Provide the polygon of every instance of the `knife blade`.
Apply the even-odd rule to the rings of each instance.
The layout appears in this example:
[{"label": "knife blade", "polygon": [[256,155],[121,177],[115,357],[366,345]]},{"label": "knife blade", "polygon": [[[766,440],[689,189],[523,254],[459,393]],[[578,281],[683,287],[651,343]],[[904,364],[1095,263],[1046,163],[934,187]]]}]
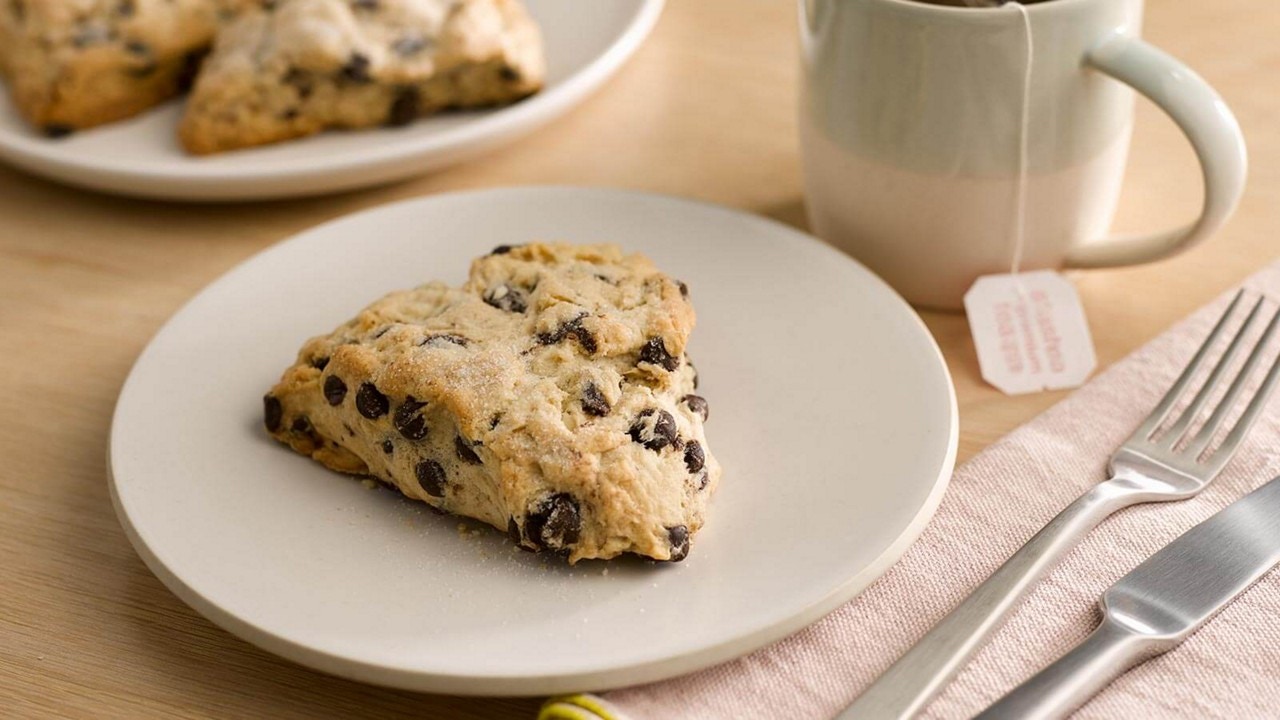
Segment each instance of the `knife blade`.
[{"label": "knife blade", "polygon": [[1117,677],[1138,664],[1174,648],[1280,562],[1280,477],[1273,479],[1177,538],[1111,586],[1100,598],[1103,622],[1088,638],[1044,670],[1010,692],[977,717],[983,720],[1065,717]]}]

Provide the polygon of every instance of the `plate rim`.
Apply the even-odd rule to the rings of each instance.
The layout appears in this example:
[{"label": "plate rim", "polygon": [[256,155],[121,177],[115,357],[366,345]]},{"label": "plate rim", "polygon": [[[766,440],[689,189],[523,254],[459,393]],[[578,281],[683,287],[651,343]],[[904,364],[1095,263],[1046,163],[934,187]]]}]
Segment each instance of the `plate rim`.
[{"label": "plate rim", "polygon": [[[388,183],[430,172],[507,144],[559,118],[593,94],[631,58],[649,36],[661,14],[667,0],[640,0],[622,32],[612,39],[607,48],[556,85],[520,102],[499,109],[444,132],[412,137],[368,151],[353,151],[318,165],[304,156],[275,162],[266,169],[229,165],[205,165],[193,174],[191,167],[201,159],[187,157],[179,166],[141,167],[91,162],[95,156],[68,156],[48,153],[48,139],[16,133],[0,126],[0,162],[54,182],[120,195],[156,199],[227,202],[313,196]],[[292,183],[321,178],[330,180],[323,188],[288,187]],[[399,169],[371,179],[359,175],[395,166]],[[254,183],[252,190],[237,191],[226,184],[237,182]],[[263,190],[262,183],[272,184],[272,189]]]},{"label": "plate rim", "polygon": [[[782,639],[821,619],[858,595],[888,571],[916,541],[935,514],[948,487],[958,453],[959,425],[957,397],[948,366],[935,339],[916,311],[895,290],[861,263],[807,232],[750,211],[674,195],[606,186],[547,185],[514,185],[431,194],[379,204],[307,227],[254,253],[208,283],[181,305],[153,334],[135,360],[117,396],[108,434],[106,457],[107,480],[113,508],[129,542],[151,572],[184,603],[221,628],[259,648],[309,668],[353,680],[404,690],[472,696],[507,697],[597,691],[648,683],[687,674],[737,658]],[[185,311],[214,287],[230,281],[257,259],[279,252],[328,228],[394,208],[467,196],[500,195],[515,191],[591,193],[673,202],[772,226],[801,241],[813,243],[863,271],[872,285],[878,285],[911,320],[911,325],[927,342],[948,395],[946,449],[929,492],[911,520],[885,549],[861,570],[800,611],[756,631],[665,657],[570,673],[503,675],[456,674],[415,670],[349,658],[308,646],[227,612],[186,583],[149,548],[128,515],[119,496],[111,452],[117,442],[122,400],[136,380],[138,366]]]}]

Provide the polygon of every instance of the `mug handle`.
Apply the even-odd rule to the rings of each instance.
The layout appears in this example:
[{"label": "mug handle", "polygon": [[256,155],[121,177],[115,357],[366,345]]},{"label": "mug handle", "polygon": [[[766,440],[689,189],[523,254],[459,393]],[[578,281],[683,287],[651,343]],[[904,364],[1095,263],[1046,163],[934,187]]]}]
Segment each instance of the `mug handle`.
[{"label": "mug handle", "polygon": [[1189,139],[1198,157],[1203,172],[1205,200],[1199,219],[1184,227],[1142,236],[1117,238],[1075,248],[1065,259],[1068,268],[1094,268],[1144,263],[1173,255],[1193,247],[1220,229],[1230,217],[1241,199],[1247,170],[1247,157],[1244,139],[1237,120],[1221,98],[1203,78],[1171,56],[1136,37],[1116,34],[1101,42],[1086,55],[1085,64],[1129,85],[1159,106],[1176,122]]}]

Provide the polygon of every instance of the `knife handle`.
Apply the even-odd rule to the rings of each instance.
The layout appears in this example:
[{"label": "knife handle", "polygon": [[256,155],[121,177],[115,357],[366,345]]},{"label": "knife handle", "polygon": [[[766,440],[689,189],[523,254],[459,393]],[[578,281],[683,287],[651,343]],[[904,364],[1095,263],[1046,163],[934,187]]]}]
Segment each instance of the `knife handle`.
[{"label": "knife handle", "polygon": [[1074,501],[1045,526],[900,658],[838,717],[845,719],[854,718],[870,720],[913,718],[962,666],[1037,580],[1101,521],[1117,510],[1147,498],[1131,484],[1113,478],[1097,485]]},{"label": "knife handle", "polygon": [[1091,698],[1117,677],[1133,667],[1170,649],[1178,643],[1176,639],[1145,634],[1129,627],[1108,614],[1100,626],[1082,642],[1052,664],[1011,691],[977,716],[974,720],[1046,720],[1054,718],[1064,718]]}]

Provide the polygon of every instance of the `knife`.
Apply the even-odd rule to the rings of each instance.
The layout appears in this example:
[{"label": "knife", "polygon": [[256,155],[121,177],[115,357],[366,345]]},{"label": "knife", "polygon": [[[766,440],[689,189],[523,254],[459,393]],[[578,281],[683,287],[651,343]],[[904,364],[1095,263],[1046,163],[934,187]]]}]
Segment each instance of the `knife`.
[{"label": "knife", "polygon": [[1061,718],[1072,712],[1117,677],[1138,664],[1173,649],[1280,561],[1280,477],[1272,480],[1183,534],[1110,587],[1099,600],[1104,620],[1091,635],[1065,655],[996,702],[976,718],[983,720]]}]

